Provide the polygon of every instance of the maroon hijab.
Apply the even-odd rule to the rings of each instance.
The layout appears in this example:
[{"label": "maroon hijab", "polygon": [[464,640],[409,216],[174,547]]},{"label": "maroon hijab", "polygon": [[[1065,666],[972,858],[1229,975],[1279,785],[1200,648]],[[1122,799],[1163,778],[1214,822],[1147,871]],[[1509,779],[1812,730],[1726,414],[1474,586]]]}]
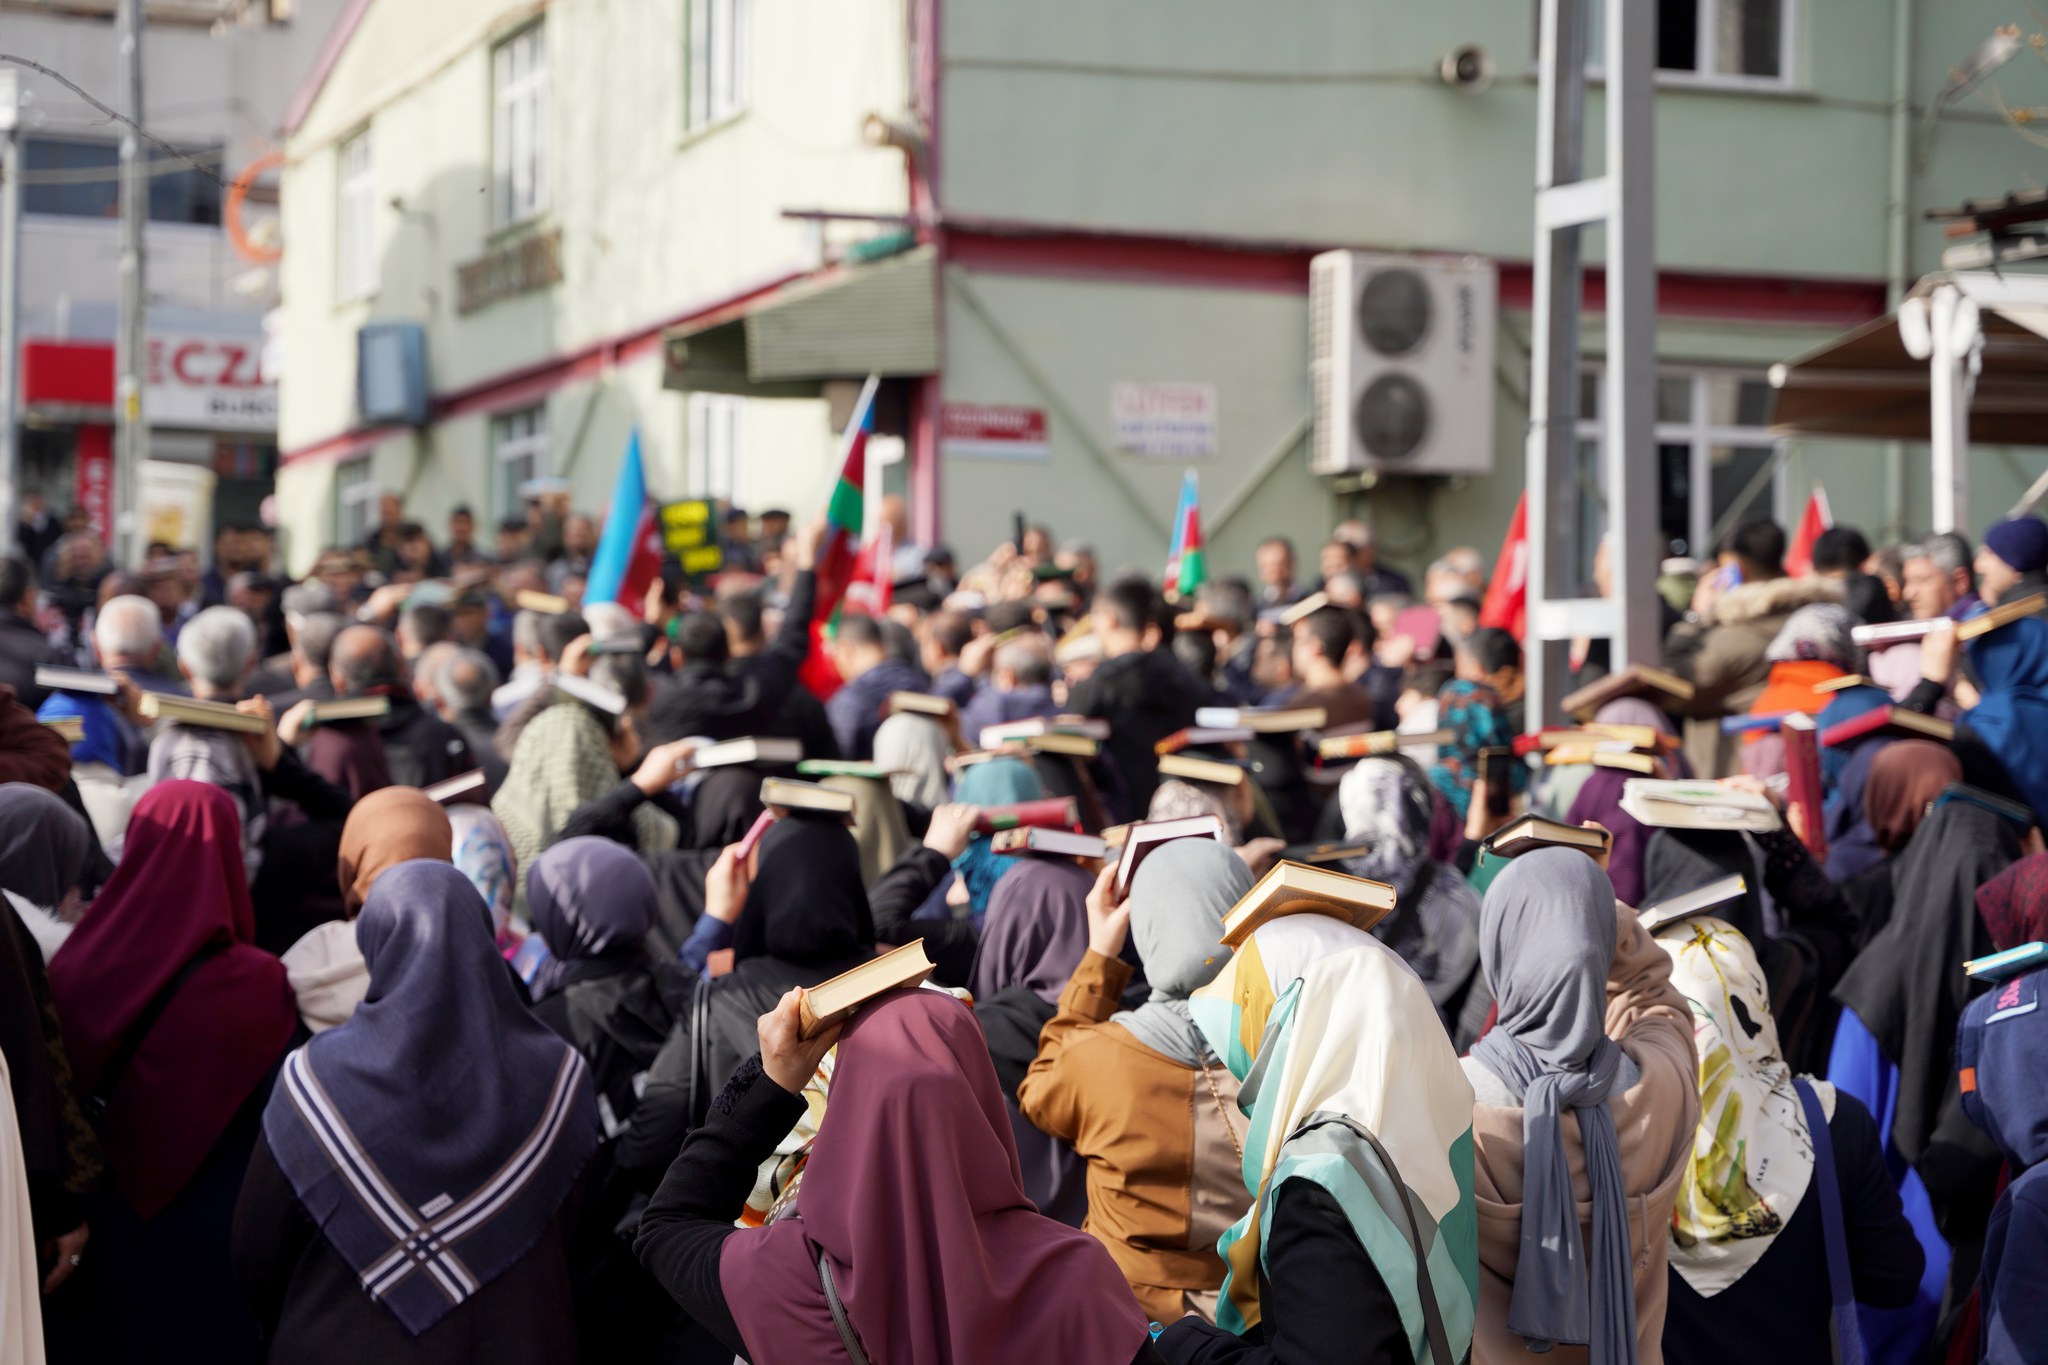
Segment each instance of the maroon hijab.
[{"label": "maroon hijab", "polygon": [[2035,941],[2048,941],[2048,852],[2022,858],[1982,885],[1976,892],[1977,909],[1996,950],[2005,951]]},{"label": "maroon hijab", "polygon": [[196,1172],[235,1114],[277,1062],[297,1025],[294,998],[281,962],[252,944],[254,926],[234,800],[217,786],[191,781],[163,781],[136,805],[117,870],[48,967],[51,988],[81,1092],[91,1092],[121,1039],[163,985],[205,946],[224,945],[184,983],[138,1048],[111,1096],[101,1134],[118,1192],[146,1219],[166,1208]]},{"label": "maroon hijab", "polygon": [[856,1016],[839,1043],[831,1096],[797,1199],[796,1217],[727,1237],[721,1255],[721,1285],[754,1365],[846,1361],[820,1286],[817,1257],[822,1249],[852,1325],[869,1360],[902,1365],[1128,1365],[1147,1338],[1147,1319],[1100,1241],[1039,1214],[1025,1198],[1010,1126],[984,1038],[965,1004],[936,991],[909,990],[886,996]]}]

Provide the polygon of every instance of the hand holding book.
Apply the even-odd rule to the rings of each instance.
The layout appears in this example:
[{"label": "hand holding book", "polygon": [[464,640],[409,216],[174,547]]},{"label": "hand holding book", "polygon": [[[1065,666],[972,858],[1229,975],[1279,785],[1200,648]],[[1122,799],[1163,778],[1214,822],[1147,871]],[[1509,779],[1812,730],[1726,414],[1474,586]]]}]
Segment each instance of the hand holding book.
[{"label": "hand holding book", "polygon": [[785,993],[773,1010],[759,1017],[757,1031],[764,1075],[791,1096],[800,1094],[816,1072],[824,1057],[838,1042],[844,1023],[833,1023],[808,1040],[802,1036],[801,1013],[803,990],[798,987]]},{"label": "hand holding book", "polygon": [[649,751],[634,774],[632,781],[645,796],[652,797],[674,784],[687,767],[690,759],[698,747],[694,740],[682,739],[659,745]]},{"label": "hand holding book", "polygon": [[1089,950],[1104,957],[1117,958],[1122,953],[1128,934],[1130,911],[1128,901],[1119,897],[1115,888],[1117,864],[1113,862],[1104,866],[1085,900],[1085,907],[1089,930]]},{"label": "hand holding book", "polygon": [[743,909],[752,881],[752,850],[737,844],[725,847],[705,876],[705,914],[728,925],[736,923]]},{"label": "hand holding book", "polygon": [[981,818],[981,808],[972,804],[944,803],[933,810],[924,843],[925,847],[939,853],[951,862],[964,852]]},{"label": "hand holding book", "polygon": [[[268,700],[262,696],[236,703],[236,710],[246,715],[258,716],[266,722],[260,733],[246,733],[242,736],[251,749],[259,767],[265,772],[273,771],[279,761],[283,745],[291,741],[280,734],[281,726],[272,726],[273,711]],[[311,706],[309,701],[302,701],[288,712],[286,718],[288,722]]]}]

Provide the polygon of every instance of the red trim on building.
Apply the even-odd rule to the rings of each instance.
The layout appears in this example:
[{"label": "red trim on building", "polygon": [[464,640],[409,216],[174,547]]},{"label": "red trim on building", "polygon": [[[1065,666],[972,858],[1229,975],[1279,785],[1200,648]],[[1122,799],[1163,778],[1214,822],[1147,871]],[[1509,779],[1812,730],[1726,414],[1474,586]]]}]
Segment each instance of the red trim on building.
[{"label": "red trim on building", "polygon": [[310,71],[294,93],[283,119],[282,130],[286,136],[296,132],[324,87],[374,0],[350,0],[349,5],[330,32],[317,55]]},{"label": "red trim on building", "polygon": [[[943,238],[949,259],[972,270],[1053,278],[1176,284],[1298,293],[1306,291],[1309,259],[1325,247],[1294,243],[1267,243],[1033,227],[949,218]],[[1885,315],[1885,287],[1883,282],[1664,270],[1659,274],[1659,313],[1668,316],[1851,327]],[[1507,308],[1526,309],[1532,304],[1532,268],[1527,262],[1500,262],[1500,303]],[[1584,301],[1588,311],[1604,311],[1604,277],[1597,269],[1587,274]]]},{"label": "red trim on building", "polygon": [[[750,307],[782,287],[800,279],[823,277],[797,270],[746,286],[739,291],[653,324],[620,334],[570,352],[493,376],[434,397],[430,420],[435,422],[478,412],[494,412],[531,405],[569,383],[594,378],[616,365],[634,362],[660,349],[665,332],[679,326],[709,327],[743,316]],[[305,459],[345,458],[405,430],[399,426],[374,429],[352,429],[280,454],[280,466]]]}]

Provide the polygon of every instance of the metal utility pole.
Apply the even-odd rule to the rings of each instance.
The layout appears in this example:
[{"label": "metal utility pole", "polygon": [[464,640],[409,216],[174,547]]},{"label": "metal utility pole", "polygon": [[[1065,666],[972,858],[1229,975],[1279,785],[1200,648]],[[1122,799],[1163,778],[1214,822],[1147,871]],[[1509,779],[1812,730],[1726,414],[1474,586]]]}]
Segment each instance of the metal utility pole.
[{"label": "metal utility pole", "polygon": [[[1654,581],[1661,556],[1653,409],[1657,365],[1653,204],[1655,8],[1626,0],[1542,0],[1539,39],[1539,91],[1531,406],[1526,461],[1530,598],[1529,723],[1555,723],[1567,684],[1566,642],[1576,635],[1611,639],[1613,668],[1656,663],[1662,648]],[[1606,405],[1603,439],[1613,598],[1580,599],[1578,439],[1583,228],[1600,223],[1606,230]],[[1583,179],[1588,15],[1593,3],[1605,7],[1605,175]]]},{"label": "metal utility pole", "polygon": [[20,233],[20,158],[18,73],[10,66],[0,66],[0,555],[13,554],[20,513],[20,455],[17,417],[20,345],[18,319]]},{"label": "metal utility pole", "polygon": [[145,234],[148,212],[148,178],[140,129],[145,120],[143,81],[144,0],[118,0],[117,41],[126,76],[128,114],[133,123],[125,128],[120,150],[121,247],[119,265],[121,315],[116,344],[116,443],[114,463],[114,535],[110,550],[117,565],[135,568],[142,542],[138,500],[140,463],[147,455],[150,439],[142,402],[146,343]]}]

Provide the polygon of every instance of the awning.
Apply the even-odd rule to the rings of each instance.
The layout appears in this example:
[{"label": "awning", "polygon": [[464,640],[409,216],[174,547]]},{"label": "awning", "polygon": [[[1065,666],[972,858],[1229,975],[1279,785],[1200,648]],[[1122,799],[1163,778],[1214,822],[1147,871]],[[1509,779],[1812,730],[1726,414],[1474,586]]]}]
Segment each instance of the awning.
[{"label": "awning", "polygon": [[742,313],[688,323],[663,334],[665,388],[713,391],[767,397],[816,395],[822,382],[867,375],[918,376],[935,373],[939,365],[935,247],[923,245],[880,260],[836,266],[751,302]]},{"label": "awning", "polygon": [[[1771,368],[1770,379],[1778,395],[1771,429],[1781,434],[1929,441],[1932,381],[1925,350],[1917,360],[1908,350],[1897,313],[1865,325],[1808,354]],[[2048,445],[2048,275],[1963,273],[1929,275],[1918,282],[1904,307],[1908,329],[1925,326],[1925,300],[1941,287],[1952,284],[1977,311],[1982,331],[1981,366],[1970,401],[1968,435],[1972,442]]]}]

